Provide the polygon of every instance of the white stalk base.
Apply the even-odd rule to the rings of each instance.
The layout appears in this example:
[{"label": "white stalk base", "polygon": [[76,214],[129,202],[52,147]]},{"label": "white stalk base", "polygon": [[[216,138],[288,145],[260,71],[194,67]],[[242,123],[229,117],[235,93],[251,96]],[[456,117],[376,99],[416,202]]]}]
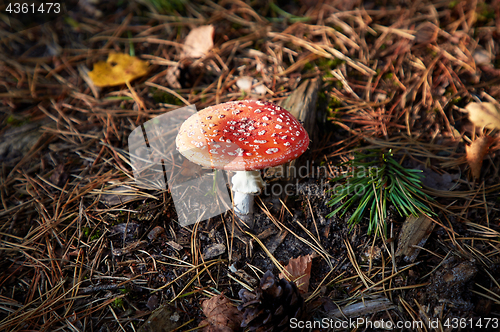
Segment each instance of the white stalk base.
[{"label": "white stalk base", "polygon": [[264,183],[260,175],[260,171],[237,171],[232,180],[233,200],[234,211],[238,218],[251,229],[254,227],[253,207],[254,203],[254,195],[259,194],[264,185]]},{"label": "white stalk base", "polygon": [[234,210],[237,215],[244,215],[253,214],[254,195],[252,194],[243,193],[239,192],[234,192],[233,196],[234,202]]}]

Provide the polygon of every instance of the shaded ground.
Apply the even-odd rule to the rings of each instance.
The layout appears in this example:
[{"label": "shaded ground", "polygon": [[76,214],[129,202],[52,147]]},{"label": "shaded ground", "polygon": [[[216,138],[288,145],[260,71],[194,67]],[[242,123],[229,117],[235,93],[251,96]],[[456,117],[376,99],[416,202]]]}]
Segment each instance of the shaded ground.
[{"label": "shaded ground", "polygon": [[[309,291],[305,296],[311,319],[341,317],[335,309],[342,308],[347,317],[376,320],[440,322],[436,329],[450,331],[455,327],[453,318],[475,322],[462,330],[479,330],[478,318],[500,319],[499,249],[499,136],[497,131],[475,128],[461,109],[473,101],[496,102],[500,96],[500,7],[499,3],[459,1],[363,2],[324,1],[320,5],[303,0],[292,4],[259,2],[139,2],[86,4],[49,23],[17,34],[0,22],[0,162],[0,241],[0,330],[137,331],[157,306],[171,304],[166,321],[181,330],[195,329],[204,318],[199,300],[221,293],[236,301],[243,283],[253,288],[266,269],[278,274],[278,265],[298,256],[314,253]],[[392,151],[405,167],[424,169],[424,191],[436,200],[428,203],[437,214],[435,226],[417,258],[412,263],[394,255],[404,219],[392,206],[388,206],[388,240],[367,235],[367,221],[350,228],[346,222],[354,210],[328,218],[330,194],[323,189],[334,174],[309,174],[293,181],[294,196],[260,195],[256,214],[257,228],[249,235],[234,236],[233,214],[229,212],[196,225],[180,227],[169,191],[140,190],[134,183],[126,139],[132,130],[145,121],[185,105],[182,99],[200,109],[218,103],[250,97],[280,102],[290,95],[306,79],[316,77],[322,79],[317,106],[320,113],[308,159],[331,169],[351,157],[352,150],[364,146]],[[86,75],[96,61],[105,60],[111,51],[134,54],[152,65],[149,74],[131,83],[136,96],[125,86],[97,89]],[[181,59],[183,41],[192,28],[210,24],[215,27],[213,50],[198,60]],[[466,146],[483,134],[495,139],[484,159],[479,179],[472,177],[466,159]],[[267,87],[262,95],[241,91],[236,82],[249,75]],[[223,247],[222,253],[206,259],[206,250]],[[349,310],[351,304],[371,303],[370,309]],[[280,179],[270,178],[268,186]]]}]

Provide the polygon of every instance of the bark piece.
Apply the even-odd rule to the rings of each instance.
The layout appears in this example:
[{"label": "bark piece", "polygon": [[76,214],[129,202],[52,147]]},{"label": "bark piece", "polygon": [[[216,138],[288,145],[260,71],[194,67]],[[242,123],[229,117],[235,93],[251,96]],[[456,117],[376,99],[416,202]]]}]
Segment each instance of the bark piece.
[{"label": "bark piece", "polygon": [[396,256],[404,255],[404,260],[408,262],[413,262],[421,250],[412,246],[416,246],[422,247],[424,246],[434,227],[434,223],[431,219],[424,215],[417,217],[410,215],[406,220],[403,225],[399,235],[398,246],[396,253]]}]

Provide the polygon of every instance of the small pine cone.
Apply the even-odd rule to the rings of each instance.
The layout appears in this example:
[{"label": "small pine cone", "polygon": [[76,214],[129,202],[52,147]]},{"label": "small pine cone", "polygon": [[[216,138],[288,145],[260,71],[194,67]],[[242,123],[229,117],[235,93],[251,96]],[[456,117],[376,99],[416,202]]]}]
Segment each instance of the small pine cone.
[{"label": "small pine cone", "polygon": [[270,331],[290,331],[290,326],[289,322],[291,318],[295,318],[300,319],[304,310],[304,301],[300,294],[298,289],[295,284],[284,279],[276,279],[271,271],[267,271],[263,276],[258,287],[252,292],[242,288],[239,292],[239,296],[243,303],[237,308],[244,313],[241,327],[248,328],[249,331],[265,332]]}]

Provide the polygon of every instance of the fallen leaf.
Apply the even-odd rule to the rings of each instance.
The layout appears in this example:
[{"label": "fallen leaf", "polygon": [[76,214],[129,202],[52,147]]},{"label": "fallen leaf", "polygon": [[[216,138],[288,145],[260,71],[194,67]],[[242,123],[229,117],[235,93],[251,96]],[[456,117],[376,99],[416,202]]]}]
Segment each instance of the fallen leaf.
[{"label": "fallen leaf", "polygon": [[257,79],[248,76],[244,76],[237,79],[236,83],[237,87],[242,91],[246,93],[251,93],[259,95],[265,95],[267,91],[264,85],[260,83]]},{"label": "fallen leaf", "polygon": [[167,305],[164,305],[154,311],[139,329],[138,332],[155,332],[172,331],[178,328],[182,323],[179,319],[180,317],[178,313],[175,308]]},{"label": "fallen leaf", "polygon": [[455,189],[457,185],[455,181],[461,177],[458,173],[452,174],[445,172],[441,174],[436,172],[431,169],[419,164],[413,168],[422,170],[422,175],[421,180],[422,184],[433,189],[447,191]]},{"label": "fallen leaf", "polygon": [[222,254],[226,251],[226,248],[224,244],[215,244],[205,248],[203,255],[203,258],[206,260],[216,257]]},{"label": "fallen leaf", "polygon": [[186,159],[184,159],[181,169],[182,169],[181,174],[182,175],[186,177],[192,177],[196,175],[200,176],[200,172],[202,171],[202,166],[193,163]]},{"label": "fallen leaf", "polygon": [[493,103],[484,102],[482,103],[471,102],[464,108],[468,113],[470,121],[477,127],[491,129],[500,129],[500,112]]},{"label": "fallen leaf", "polygon": [[437,26],[430,22],[424,22],[417,27],[414,41],[419,44],[426,44],[431,43],[435,41],[437,37],[439,29]]},{"label": "fallen leaf", "polygon": [[142,227],[141,224],[136,223],[132,222],[123,222],[125,223],[120,223],[111,227],[109,232],[108,235],[109,237],[113,237],[115,236],[122,240],[129,241],[133,240],[140,236],[140,232]]},{"label": "fallen leaf", "polygon": [[404,260],[407,262],[413,262],[419,254],[420,249],[414,246],[422,247],[424,246],[434,227],[433,221],[425,215],[421,215],[418,217],[411,215],[405,220],[399,235],[397,251],[395,255],[398,256],[404,255]]},{"label": "fallen leaf", "polygon": [[[288,273],[288,277],[290,280],[295,282],[298,288],[301,293],[307,293],[308,290],[311,271],[312,261],[312,255],[306,255],[304,256],[300,256],[294,259],[290,259],[288,265],[284,268]],[[284,274],[280,272],[279,278],[285,278]]]},{"label": "fallen leaf", "polygon": [[149,232],[147,236],[150,241],[154,241],[155,240],[165,232],[164,228],[160,226],[156,226]]},{"label": "fallen leaf", "polygon": [[211,25],[207,25],[205,26],[201,26],[191,30],[185,40],[182,55],[181,53],[181,58],[200,58],[206,55],[213,47],[214,27]]},{"label": "fallen leaf", "polygon": [[112,250],[112,254],[116,256],[122,256],[128,254],[137,250],[142,246],[146,245],[147,243],[147,241],[143,240],[141,241],[137,241],[130,244],[123,248],[115,248]]},{"label": "fallen leaf", "polygon": [[490,53],[483,49],[477,49],[473,54],[473,58],[477,66],[487,66],[491,65],[491,59],[492,57]]},{"label": "fallen leaf", "polygon": [[478,138],[474,141],[468,146],[466,146],[466,158],[471,170],[472,174],[475,178],[479,178],[480,176],[481,167],[483,162],[484,157],[488,154],[489,148],[493,143],[494,139],[489,136],[483,136]]},{"label": "fallen leaf", "polygon": [[147,306],[149,310],[153,311],[158,307],[159,299],[157,295],[151,295],[148,299],[146,305]]},{"label": "fallen leaf", "polygon": [[138,191],[128,186],[119,186],[103,192],[100,197],[100,201],[109,205],[116,205],[125,203],[134,200],[139,196],[135,194]]},{"label": "fallen leaf", "polygon": [[182,87],[178,80],[179,80],[180,74],[181,72],[180,67],[180,63],[176,65],[168,68],[166,72],[166,78],[168,85],[174,89],[181,89]]},{"label": "fallen leaf", "polygon": [[243,317],[241,312],[231,302],[228,298],[221,294],[222,295],[215,296],[210,299],[203,300],[201,304],[203,312],[207,318],[200,323],[199,327],[203,327],[202,331],[207,332],[230,332],[239,330],[241,322]]},{"label": "fallen leaf", "polygon": [[54,185],[59,186],[63,186],[67,180],[69,175],[65,172],[64,168],[64,164],[58,164],[55,169],[53,173],[49,179]]},{"label": "fallen leaf", "polygon": [[88,73],[94,84],[99,87],[115,86],[128,83],[137,78],[146,75],[149,69],[149,63],[141,60],[136,57],[121,53],[110,53],[106,62],[102,61],[95,63],[92,71]]}]

